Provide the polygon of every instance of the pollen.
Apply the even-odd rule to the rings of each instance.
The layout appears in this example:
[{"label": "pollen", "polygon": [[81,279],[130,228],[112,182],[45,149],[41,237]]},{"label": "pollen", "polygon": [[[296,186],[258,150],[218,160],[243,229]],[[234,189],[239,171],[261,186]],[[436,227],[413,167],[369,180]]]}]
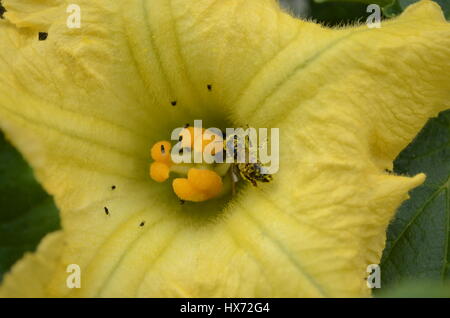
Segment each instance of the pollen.
[{"label": "pollen", "polygon": [[150,176],[154,181],[158,182],[162,182],[166,181],[169,177],[170,169],[169,165],[163,162],[161,162],[155,161],[157,162],[153,162],[150,166]]},{"label": "pollen", "polygon": [[197,202],[205,201],[219,196],[223,187],[222,178],[214,171],[206,169],[202,169],[190,168],[187,178],[178,178],[174,180],[172,185],[175,193],[181,200]]},{"label": "pollen", "polygon": [[[201,151],[204,151],[206,147],[212,143],[218,143],[222,148],[223,141],[223,137],[202,128],[187,126],[181,131],[179,135],[179,139],[182,143],[182,148],[190,148],[195,150],[193,151],[199,151],[195,147],[201,146]],[[213,154],[216,152],[214,150]]]},{"label": "pollen", "polygon": [[171,156],[170,152],[172,147],[171,143],[167,141],[162,141],[155,143],[151,149],[151,155],[152,159],[158,162],[162,162],[168,164],[172,163],[171,162]]},{"label": "pollen", "polygon": [[182,147],[185,148],[190,148],[194,147],[195,139],[196,136],[202,137],[204,129],[195,127],[188,126],[181,131],[179,135],[179,139],[182,143]]},{"label": "pollen", "polygon": [[[214,164],[178,163],[172,161],[171,156],[172,144],[168,141],[159,141],[154,144],[151,149],[151,157],[154,161],[150,165],[149,173],[151,178],[155,181],[161,183],[167,181],[170,177],[172,173],[177,175],[172,182],[172,187],[179,200],[184,201],[201,202],[221,196],[223,192],[223,185],[222,176],[226,174],[219,174],[221,170]],[[217,135],[213,136],[209,135],[207,130],[197,127],[191,127],[186,124],[179,134],[178,142],[183,146],[180,151],[186,148],[195,148],[199,142],[203,150],[212,142],[216,142],[219,139],[221,147],[223,142],[222,137]]]}]

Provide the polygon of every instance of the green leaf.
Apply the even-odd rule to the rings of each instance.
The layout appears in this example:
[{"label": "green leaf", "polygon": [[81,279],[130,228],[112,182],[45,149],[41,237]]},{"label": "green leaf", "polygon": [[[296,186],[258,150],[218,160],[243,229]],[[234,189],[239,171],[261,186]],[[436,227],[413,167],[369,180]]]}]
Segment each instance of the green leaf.
[{"label": "green leaf", "polygon": [[310,15],[306,18],[312,19],[324,25],[329,26],[345,25],[357,22],[358,21],[364,21],[367,17],[366,9],[366,5],[361,3],[352,2],[336,3],[331,2],[327,3],[314,3],[314,1],[311,5],[311,10]]},{"label": "green leaf", "polygon": [[424,184],[411,192],[411,198],[401,206],[395,218],[388,228],[387,239],[387,244],[383,254],[381,265],[382,289],[398,285],[406,281],[417,279],[425,279],[433,281],[445,281],[450,279],[450,255],[449,251],[450,235],[450,141],[450,110],[440,113],[438,118],[431,119],[426,126],[411,144],[399,155],[394,164],[395,173],[403,175],[414,175],[421,172],[426,173],[427,178]]},{"label": "green leaf", "polygon": [[344,3],[353,2],[367,4],[377,4],[381,6],[384,6],[389,4],[392,3],[393,0],[314,0],[314,2],[318,3],[331,2],[335,2]]},{"label": "green leaf", "polygon": [[[419,1],[420,0],[395,0],[392,4],[388,5],[383,8],[383,12],[386,16],[391,17],[399,14],[403,11],[410,5]],[[441,7],[443,11],[446,18],[446,19],[450,19],[450,0],[432,0],[438,3]]]},{"label": "green leaf", "polygon": [[4,273],[8,271],[13,264],[27,251],[33,251],[43,236],[48,233],[59,229],[59,220],[58,211],[54,204],[52,199],[35,180],[31,169],[16,150],[6,141],[4,136],[0,131],[0,282]]},{"label": "green leaf", "polygon": [[404,9],[405,8],[400,7],[399,3],[395,0],[391,3],[392,4],[387,5],[382,8],[383,14],[385,17],[390,18],[394,17],[402,13]]},{"label": "green leaf", "polygon": [[390,289],[377,293],[377,297],[382,298],[450,298],[450,284],[445,284],[427,281],[413,282],[412,281],[403,284],[397,287]]},{"label": "green leaf", "polygon": [[[377,4],[382,8],[383,14],[387,17],[393,17],[401,13],[410,5],[421,0],[312,0],[316,3],[334,3],[344,5],[348,4],[350,2],[362,4],[366,5],[373,4]],[[441,7],[443,11],[446,18],[450,20],[450,0],[432,0],[438,3]]]}]

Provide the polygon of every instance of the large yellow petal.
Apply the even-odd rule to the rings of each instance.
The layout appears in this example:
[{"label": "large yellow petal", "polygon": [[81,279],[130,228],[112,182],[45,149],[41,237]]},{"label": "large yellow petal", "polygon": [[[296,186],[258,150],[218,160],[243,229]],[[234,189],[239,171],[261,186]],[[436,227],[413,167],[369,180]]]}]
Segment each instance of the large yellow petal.
[{"label": "large yellow petal", "polygon": [[[410,8],[405,14],[375,30],[362,27],[334,30],[294,19],[280,10],[274,0],[195,0],[79,1],[83,21],[80,29],[66,28],[66,1],[7,1],[3,3],[8,11],[0,25],[0,126],[31,164],[47,191],[54,195],[61,214],[66,246],[45,291],[51,296],[99,296],[369,296],[364,279],[367,264],[377,263],[384,245],[386,225],[409,190],[423,181],[424,175],[408,178],[384,174],[398,152],[412,139],[428,118],[449,107],[450,27],[435,4],[425,0]],[[148,180],[148,152],[154,141],[166,139],[172,129],[196,118],[220,127],[246,125],[281,128],[280,171],[271,185],[245,189],[225,207],[225,200],[181,206],[166,186]],[[78,263],[82,271],[82,289],[70,290],[66,285],[65,265]],[[38,32],[48,32],[47,40],[38,42]]]}]

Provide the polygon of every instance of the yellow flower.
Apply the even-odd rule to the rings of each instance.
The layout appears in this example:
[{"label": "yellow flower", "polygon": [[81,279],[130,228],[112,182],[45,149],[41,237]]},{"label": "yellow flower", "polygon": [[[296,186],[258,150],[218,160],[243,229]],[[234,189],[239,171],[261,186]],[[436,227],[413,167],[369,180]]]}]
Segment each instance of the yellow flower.
[{"label": "yellow flower", "polygon": [[[76,1],[81,10],[81,28],[68,28],[66,9],[71,1],[4,0],[5,18],[0,23],[0,127],[28,160],[45,189],[54,196],[62,218],[62,230],[45,237],[37,252],[19,261],[5,278],[0,289],[1,296],[67,296],[71,297],[262,296],[308,297],[321,296],[370,296],[365,280],[367,265],[378,263],[385,244],[385,230],[400,203],[408,197],[408,191],[422,183],[426,176],[396,176],[386,173],[398,153],[411,141],[429,117],[450,106],[450,28],[437,4],[425,0],[408,8],[400,17],[382,23],[381,29],[369,29],[366,25],[330,30],[314,23],[297,20],[280,10],[275,0],[170,0]],[[168,185],[149,179],[149,150],[156,141],[168,139],[171,129],[200,118],[210,127],[280,127],[280,169],[272,182],[261,187],[243,186],[236,196],[181,205]],[[69,264],[79,264],[81,271],[81,288],[69,289],[66,284]]]}]

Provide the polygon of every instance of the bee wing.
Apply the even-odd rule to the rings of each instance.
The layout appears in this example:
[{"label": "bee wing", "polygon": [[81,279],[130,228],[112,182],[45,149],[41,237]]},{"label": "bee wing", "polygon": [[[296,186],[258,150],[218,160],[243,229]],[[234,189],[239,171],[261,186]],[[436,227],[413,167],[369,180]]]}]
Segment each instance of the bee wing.
[{"label": "bee wing", "polygon": [[232,179],[234,183],[238,182],[239,180],[238,174],[236,172],[237,167],[234,164],[231,170],[231,173]]}]

